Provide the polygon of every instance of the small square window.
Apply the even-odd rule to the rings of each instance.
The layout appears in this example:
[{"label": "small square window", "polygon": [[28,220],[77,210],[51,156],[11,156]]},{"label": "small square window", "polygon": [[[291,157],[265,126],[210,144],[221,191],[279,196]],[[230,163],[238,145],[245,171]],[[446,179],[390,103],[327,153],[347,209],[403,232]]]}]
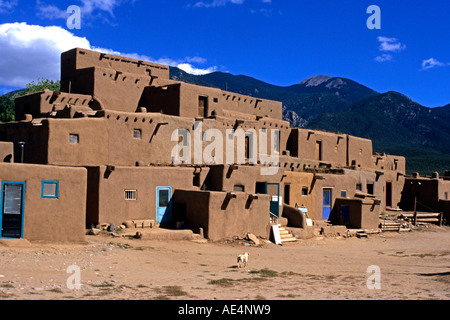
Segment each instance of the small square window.
[{"label": "small square window", "polygon": [[303,187],[302,190],[302,195],[304,196],[308,195],[308,188],[307,187]]},{"label": "small square window", "polygon": [[362,189],[362,185],[361,184],[357,184],[356,186],[356,190],[359,191],[363,190]]},{"label": "small square window", "polygon": [[347,196],[347,192],[345,191],[341,191],[341,198],[346,198]]},{"label": "small square window", "polygon": [[233,189],[234,191],[239,192],[243,192],[245,191],[245,187],[242,185],[235,185]]},{"label": "small square window", "polygon": [[218,103],[218,98],[213,98],[213,102],[216,103]]},{"label": "small square window", "polygon": [[125,200],[137,200],[136,194],[137,196],[137,190],[125,190]]},{"label": "small square window", "polygon": [[139,129],[134,129],[133,133],[133,137],[137,139],[141,139],[142,137],[142,131]]},{"label": "small square window", "polygon": [[69,137],[69,142],[74,144],[78,144],[79,142],[79,135],[77,134],[70,134]]},{"label": "small square window", "polygon": [[57,199],[59,195],[59,182],[57,181],[42,181],[42,187],[41,196],[42,198]]}]

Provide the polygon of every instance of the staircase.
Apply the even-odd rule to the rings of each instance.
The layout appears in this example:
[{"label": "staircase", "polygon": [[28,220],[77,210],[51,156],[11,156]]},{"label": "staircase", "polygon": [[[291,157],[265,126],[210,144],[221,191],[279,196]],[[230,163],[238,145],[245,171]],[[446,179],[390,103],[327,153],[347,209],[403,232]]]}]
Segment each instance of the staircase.
[{"label": "staircase", "polygon": [[282,243],[289,242],[293,242],[297,241],[297,238],[288,230],[284,227],[282,227],[279,223],[278,226],[279,231],[280,235],[280,238]]}]

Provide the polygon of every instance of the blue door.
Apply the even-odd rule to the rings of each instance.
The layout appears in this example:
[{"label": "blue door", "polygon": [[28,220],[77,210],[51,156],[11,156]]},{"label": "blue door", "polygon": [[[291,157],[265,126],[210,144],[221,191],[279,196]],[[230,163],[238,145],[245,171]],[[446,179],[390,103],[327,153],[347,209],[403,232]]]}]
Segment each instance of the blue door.
[{"label": "blue door", "polygon": [[265,194],[267,194],[271,195],[270,208],[270,212],[276,216],[279,217],[280,205],[280,184],[276,183],[274,183],[256,182],[256,193]]},{"label": "blue door", "polygon": [[171,205],[172,191],[172,187],[157,187],[156,192],[156,221],[158,224],[171,222]]},{"label": "blue door", "polygon": [[332,189],[330,188],[324,188],[323,191],[323,220],[328,220],[331,212],[332,194]]},{"label": "blue door", "polygon": [[0,238],[23,238],[24,205],[25,191],[25,182],[11,182],[3,181],[1,187],[2,195],[1,193],[0,212]]}]

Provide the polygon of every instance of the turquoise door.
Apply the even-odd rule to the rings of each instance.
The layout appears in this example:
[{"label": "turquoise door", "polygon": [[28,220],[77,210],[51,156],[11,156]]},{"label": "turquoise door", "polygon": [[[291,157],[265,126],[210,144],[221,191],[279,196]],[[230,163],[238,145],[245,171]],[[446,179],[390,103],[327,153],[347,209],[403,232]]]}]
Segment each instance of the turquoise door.
[{"label": "turquoise door", "polygon": [[172,187],[157,187],[156,192],[156,220],[158,224],[171,222],[171,205],[172,191]]},{"label": "turquoise door", "polygon": [[332,189],[328,188],[324,188],[323,191],[323,220],[328,220],[331,212],[332,196]]},{"label": "turquoise door", "polygon": [[8,182],[4,181],[1,186],[2,196],[1,194],[0,211],[0,238],[23,238],[24,207],[25,189],[25,182]]},{"label": "turquoise door", "polygon": [[256,185],[256,193],[265,194],[267,194],[271,195],[270,208],[270,212],[276,216],[279,217],[280,213],[280,184],[276,183],[257,182]]}]

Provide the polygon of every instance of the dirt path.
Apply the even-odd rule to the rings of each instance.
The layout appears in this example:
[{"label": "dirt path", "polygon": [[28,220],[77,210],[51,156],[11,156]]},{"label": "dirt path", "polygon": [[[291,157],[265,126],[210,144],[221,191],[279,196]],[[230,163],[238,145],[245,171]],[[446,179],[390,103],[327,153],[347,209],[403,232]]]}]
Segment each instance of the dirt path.
[{"label": "dirt path", "polygon": [[[64,245],[34,244],[23,247],[0,247],[0,299],[24,299],[39,300],[62,299],[108,300],[115,299],[168,299],[201,300],[267,299],[271,300],[304,299],[441,299],[448,300],[450,296],[450,227],[431,227],[426,231],[415,231],[408,233],[386,233],[370,236],[366,239],[349,238],[300,241],[280,247],[273,244],[264,244],[258,247],[234,243],[198,243],[191,241],[162,241],[136,240],[106,236],[88,236],[89,245]],[[67,273],[67,268],[73,264],[80,268],[81,289],[71,289],[67,288],[67,278],[73,274]],[[368,290],[367,281],[371,274],[367,273],[367,268],[372,265],[379,266],[381,289]],[[245,252],[250,253],[249,264],[246,268],[236,269],[236,255]]]}]

